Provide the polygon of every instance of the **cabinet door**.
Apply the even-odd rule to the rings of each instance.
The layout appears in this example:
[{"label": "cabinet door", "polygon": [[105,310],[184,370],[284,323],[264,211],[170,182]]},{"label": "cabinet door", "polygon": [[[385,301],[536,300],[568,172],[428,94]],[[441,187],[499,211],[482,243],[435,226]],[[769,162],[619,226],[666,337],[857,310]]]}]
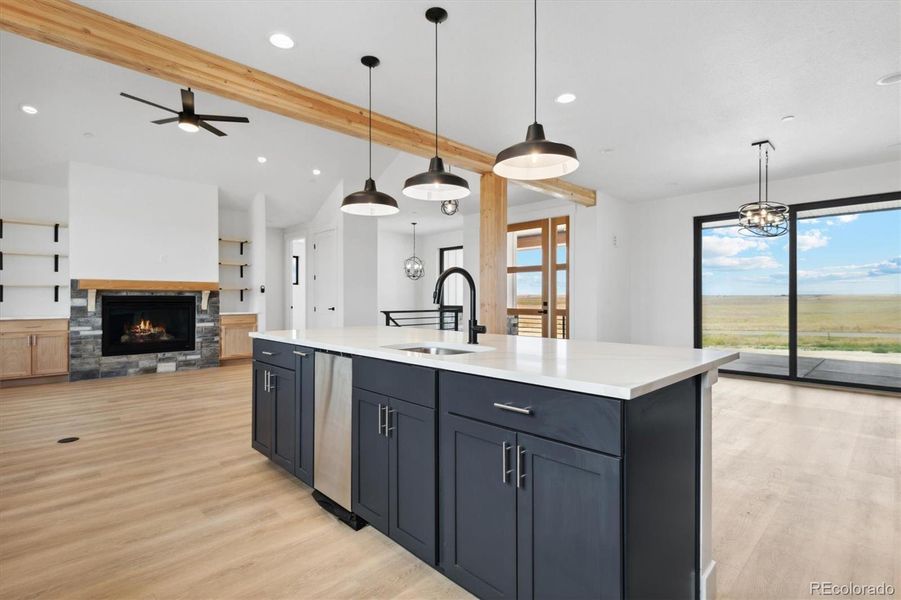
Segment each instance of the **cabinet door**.
[{"label": "cabinet door", "polygon": [[7,379],[27,377],[31,375],[32,359],[31,334],[23,333],[2,333],[0,337],[0,379]]},{"label": "cabinet door", "polygon": [[441,562],[448,577],[481,598],[514,598],[516,594],[516,490],[511,470],[515,445],[515,432],[453,415],[441,414],[439,470],[441,474],[442,521],[441,526],[442,538]]},{"label": "cabinet door", "polygon": [[390,511],[390,537],[424,561],[434,565],[436,556],[436,482],[435,463],[436,451],[435,410],[392,398],[390,398],[387,425],[390,444]]},{"label": "cabinet door", "polygon": [[36,376],[64,374],[68,372],[69,347],[68,342],[68,332],[49,332],[34,334],[32,352],[32,375]]},{"label": "cabinet door", "polygon": [[294,371],[278,367],[270,367],[270,394],[273,404],[274,421],[273,426],[272,453],[271,457],[274,462],[294,475],[296,447],[299,433],[298,405],[295,390]]},{"label": "cabinet door", "polygon": [[380,531],[387,535],[389,531],[388,515],[389,511],[389,439],[384,432],[383,422],[385,411],[388,406],[388,397],[353,387],[353,433],[352,450],[353,454],[352,469],[352,510]]},{"label": "cabinet door", "polygon": [[220,359],[244,358],[252,356],[252,340],[249,336],[249,333],[256,330],[256,325],[247,323],[249,324],[236,324],[222,325],[220,328],[220,344],[221,342],[220,355]]},{"label": "cabinet door", "polygon": [[252,423],[252,447],[268,457],[272,457],[273,417],[273,402],[272,395],[266,388],[267,374],[271,368],[261,363],[254,362],[253,367]]},{"label": "cabinet door", "polygon": [[314,398],[315,372],[315,351],[307,348],[298,348],[297,351],[303,354],[295,354],[295,392],[298,406],[299,426],[299,438],[296,445],[295,474],[300,480],[310,486],[314,486],[314,432],[315,410]]},{"label": "cabinet door", "polygon": [[523,434],[517,434],[520,486],[518,490],[518,598],[620,598],[622,593],[621,535],[620,518],[620,459]]}]

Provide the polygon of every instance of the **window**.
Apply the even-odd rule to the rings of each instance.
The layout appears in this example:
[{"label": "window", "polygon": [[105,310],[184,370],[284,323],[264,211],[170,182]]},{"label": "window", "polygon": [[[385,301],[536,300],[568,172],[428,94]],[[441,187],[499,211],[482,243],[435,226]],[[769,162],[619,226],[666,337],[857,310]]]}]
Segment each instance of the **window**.
[{"label": "window", "polygon": [[742,358],[726,366],[724,371],[881,389],[901,390],[901,192],[871,196],[792,205],[790,234],[775,239],[738,236],[734,213],[695,218],[695,346],[739,350]]},{"label": "window", "polygon": [[[458,277],[450,277],[445,282],[443,290],[444,297],[441,300],[443,306],[463,306],[465,291],[462,278]],[[463,246],[439,248],[439,273],[440,273],[451,267],[463,267]]]}]

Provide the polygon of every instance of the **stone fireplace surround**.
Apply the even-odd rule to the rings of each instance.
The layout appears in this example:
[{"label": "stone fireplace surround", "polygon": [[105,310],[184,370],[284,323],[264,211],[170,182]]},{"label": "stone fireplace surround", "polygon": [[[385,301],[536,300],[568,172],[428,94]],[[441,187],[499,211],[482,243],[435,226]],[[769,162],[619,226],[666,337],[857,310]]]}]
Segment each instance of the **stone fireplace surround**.
[{"label": "stone fireplace surround", "polygon": [[[104,289],[97,291],[94,311],[88,312],[88,300],[89,290],[80,288],[77,280],[71,280],[71,302],[69,327],[70,381],[131,375],[147,373],[205,368],[219,366],[219,292],[210,291],[206,311],[201,308],[202,293],[197,291],[161,290],[157,291]],[[166,296],[195,296],[195,350],[183,351],[114,356],[102,356],[102,299],[103,295]]]}]

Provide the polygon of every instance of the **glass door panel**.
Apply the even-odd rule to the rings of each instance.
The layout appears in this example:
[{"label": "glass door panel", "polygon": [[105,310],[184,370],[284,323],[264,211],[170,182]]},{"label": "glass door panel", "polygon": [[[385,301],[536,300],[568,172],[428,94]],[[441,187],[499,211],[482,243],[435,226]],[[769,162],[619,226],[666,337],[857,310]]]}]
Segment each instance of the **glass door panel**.
[{"label": "glass door panel", "polygon": [[569,253],[570,249],[569,236],[569,216],[564,216],[551,219],[552,243],[552,255],[550,280],[551,284],[550,297],[550,337],[569,339]]},{"label": "glass door panel", "polygon": [[507,236],[507,313],[511,323],[510,330],[518,335],[544,337],[548,337],[548,316],[549,296],[547,283],[549,255],[548,233],[549,223],[546,219],[509,225]]},{"label": "glass door panel", "polygon": [[737,222],[733,219],[703,223],[700,233],[701,257],[701,347],[740,351],[740,359],[728,365],[728,370],[756,374],[788,376],[790,369],[789,354],[788,237],[768,238],[746,237],[740,234]]},{"label": "glass door panel", "polygon": [[797,376],[804,379],[862,385],[901,388],[901,210],[896,203],[875,203],[853,206],[832,207],[798,212],[797,224]]}]

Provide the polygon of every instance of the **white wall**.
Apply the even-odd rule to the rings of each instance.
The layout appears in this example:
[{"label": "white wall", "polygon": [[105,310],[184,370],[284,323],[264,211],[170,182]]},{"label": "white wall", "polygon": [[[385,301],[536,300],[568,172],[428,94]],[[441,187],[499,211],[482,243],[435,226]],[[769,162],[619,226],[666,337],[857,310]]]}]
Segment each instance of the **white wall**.
[{"label": "white wall", "polygon": [[[267,254],[266,199],[264,193],[257,193],[252,200],[248,216],[248,225],[251,243],[245,249],[245,256],[249,255],[250,269],[249,291],[244,292],[244,302],[238,310],[257,313],[257,322],[259,331],[266,331],[271,329],[268,324],[266,298],[265,294],[260,293],[261,286],[266,284],[267,274]],[[222,294],[234,298],[240,299],[240,293],[233,291],[223,291]],[[245,287],[244,283],[239,286]]]},{"label": "white wall", "polygon": [[[692,346],[693,339],[693,217],[736,210],[740,204],[757,198],[756,184],[670,198],[637,204],[632,207],[631,276],[631,342],[677,346]],[[788,204],[833,199],[901,190],[901,163],[893,162],[771,182],[771,199]]]},{"label": "white wall", "polygon": [[288,252],[286,265],[288,269],[288,282],[293,281],[293,263],[288,256],[298,256],[298,285],[285,284],[289,287],[287,298],[289,308],[286,312],[285,328],[302,329],[306,327],[306,308],[307,276],[308,268],[306,256],[306,239],[290,237],[286,232],[285,237]]},{"label": "white wall", "polygon": [[216,186],[176,180],[80,163],[71,163],[69,169],[70,233],[70,274],[72,278],[129,279],[175,281],[218,281],[218,190]]},{"label": "white wall", "polygon": [[286,295],[286,287],[291,287],[284,249],[284,230],[276,228],[266,228],[265,293],[266,326],[268,330],[280,330],[286,327],[285,315],[286,309],[285,301]]},{"label": "white wall", "polygon": [[341,256],[341,270],[343,270],[343,288],[342,295],[343,313],[340,317],[344,326],[376,325],[380,323],[377,302],[378,278],[378,232],[376,219],[369,217],[348,215],[341,212],[339,234],[343,249]]},{"label": "white wall", "polygon": [[[53,242],[53,231],[52,227],[23,225],[8,223],[3,226],[3,237],[0,241],[0,250],[7,253],[3,258],[3,269],[0,273],[0,283],[5,284],[3,301],[0,305],[0,317],[69,317],[69,258],[60,257],[59,272],[53,272],[53,258],[48,256],[12,256],[9,252],[69,254],[69,229],[64,227],[60,228],[59,242]],[[1,180],[0,185],[0,218],[6,219],[69,223],[67,188],[56,187],[6,180]],[[53,301],[53,287],[8,287],[13,284],[60,285],[59,303]]]},{"label": "white wall", "polygon": [[[403,261],[409,257],[412,251],[412,235],[383,230],[379,229],[378,234],[378,279],[377,284],[378,310],[404,310],[421,308],[418,296],[420,282],[411,280],[406,277],[403,268]],[[418,243],[417,252],[425,264],[426,258],[426,253]],[[427,269],[423,279],[430,277]],[[385,323],[380,314],[379,324]],[[417,236],[417,242],[422,241],[422,236]]]},{"label": "white wall", "polygon": [[[596,289],[577,289],[579,306],[594,302],[597,316],[597,326],[595,339],[608,342],[629,342],[631,338],[630,323],[634,308],[630,297],[631,283],[631,263],[633,228],[632,212],[634,205],[599,192],[596,207],[589,209],[594,211],[596,235],[588,239],[581,235],[576,250],[590,261],[596,277]],[[586,305],[576,316],[592,312]],[[593,339],[585,332],[585,339]]]}]

